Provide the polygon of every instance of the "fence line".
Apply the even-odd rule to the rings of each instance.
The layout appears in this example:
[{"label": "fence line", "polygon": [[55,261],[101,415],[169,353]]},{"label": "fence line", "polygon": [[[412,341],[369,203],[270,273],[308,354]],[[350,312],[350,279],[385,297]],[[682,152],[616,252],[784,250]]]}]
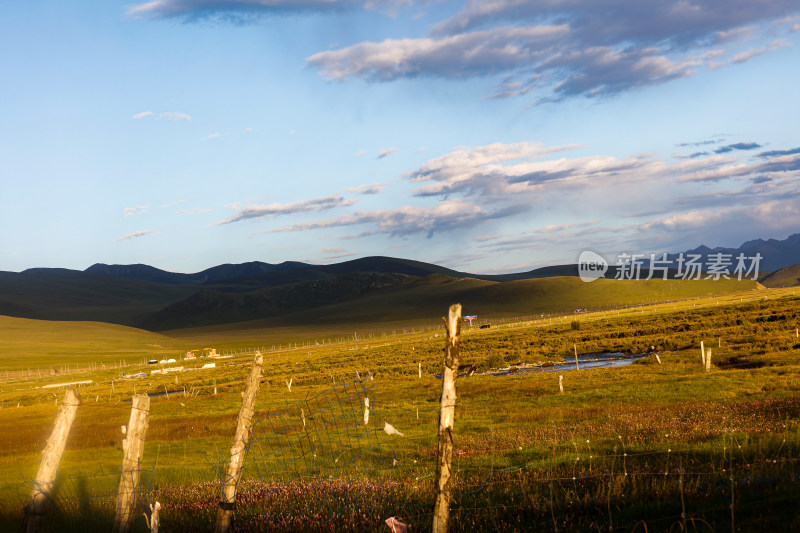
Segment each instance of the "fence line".
[{"label": "fence line", "polygon": [[[623,304],[590,308],[584,313],[575,313],[575,309],[569,308],[551,312],[525,315],[478,318],[467,330],[487,324],[497,328],[510,328],[553,325],[576,319],[601,318],[594,315],[617,311],[643,310],[643,308],[652,308],[655,313],[659,307],[667,307],[688,302],[713,299],[705,296],[662,301],[642,302],[635,304]],[[259,346],[234,349],[220,352],[220,355],[237,357],[252,356],[257,352],[265,353],[279,353],[319,346],[341,345],[364,341],[377,338],[378,329],[367,329],[366,337],[357,333],[353,336],[327,337],[318,339]],[[58,365],[59,375],[72,375],[100,370],[121,369],[147,365],[148,357],[134,359],[118,359],[116,363],[105,361]],[[46,376],[54,367],[46,368],[30,368],[15,370],[8,369],[0,370],[0,383],[8,383]],[[380,330],[380,337],[436,332],[441,332],[441,324],[433,321],[425,325],[400,328],[395,328],[391,332]],[[769,299],[769,295],[732,293],[719,296],[726,299],[740,297],[740,303],[750,303]]]},{"label": "fence line", "polygon": [[[764,454],[761,443],[737,442],[738,434],[726,430],[722,450],[693,449],[691,445],[676,443],[676,451],[626,451],[626,440],[617,435],[622,453],[598,453],[574,433],[571,440],[535,443],[542,449],[532,455],[528,443],[518,448],[532,459],[502,466],[470,464],[468,454],[463,458],[454,452],[453,470],[452,519],[461,530],[482,511],[502,511],[509,520],[524,520],[539,504],[548,505],[556,523],[554,508],[581,498],[602,501],[586,514],[596,519],[606,502],[608,525],[628,524],[622,510],[612,511],[612,500],[617,507],[624,506],[630,491],[657,490],[664,500],[674,502],[675,493],[684,494],[684,484],[691,495],[705,493],[711,503],[705,506],[690,498],[688,517],[700,519],[708,512],[727,509],[732,525],[737,512],[754,508],[758,500],[741,500],[743,494],[757,494],[761,485],[776,486],[783,483],[795,488],[800,476],[794,469],[798,460],[798,434],[785,446],[788,429],[784,432],[784,442],[774,453]],[[246,446],[250,457],[244,467],[264,485],[277,481],[289,484],[342,482],[346,488],[366,476],[372,476],[369,488],[380,494],[376,506],[419,528],[432,521],[436,514],[429,497],[398,493],[397,481],[410,481],[402,476],[415,471],[430,488],[435,484],[429,461],[418,469],[395,474],[396,463],[405,459],[393,452],[389,439],[398,434],[414,444],[424,458],[434,442],[442,422],[428,433],[403,435],[387,422],[381,431],[375,409],[382,409],[375,397],[375,386],[357,376],[355,381],[333,387],[275,413],[253,420],[253,436]],[[496,488],[520,493],[525,502],[493,505],[487,493]],[[354,495],[343,495],[336,510],[349,515],[358,509]],[[69,509],[70,498],[54,488],[49,498],[58,509]],[[542,462],[548,449],[552,449],[551,469],[532,465]],[[244,521],[264,518],[254,510],[247,510],[240,515]],[[125,472],[142,472],[141,453],[136,465],[119,473],[124,480]],[[296,516],[299,510],[282,504],[281,513]],[[649,521],[670,520],[679,515],[664,514]],[[717,468],[693,467],[701,457],[704,465],[717,464]],[[78,510],[87,508],[84,496],[78,496]],[[748,368],[748,362],[728,365],[728,368]],[[716,502],[722,497],[731,502],[726,508]],[[515,476],[528,476],[521,488]],[[760,469],[758,480],[749,475],[756,467]],[[568,514],[562,507],[558,512],[562,522]],[[134,498],[134,507],[147,501]],[[61,519],[76,517],[60,512]],[[99,476],[91,475],[77,479],[94,479]],[[786,404],[792,408],[796,395]],[[652,480],[649,488],[641,479]],[[165,519],[169,520],[169,509],[164,510]],[[140,494],[136,486],[129,493]],[[102,507],[90,502],[89,508]],[[542,495],[549,488],[549,498]],[[659,469],[651,466],[660,461]]]}]

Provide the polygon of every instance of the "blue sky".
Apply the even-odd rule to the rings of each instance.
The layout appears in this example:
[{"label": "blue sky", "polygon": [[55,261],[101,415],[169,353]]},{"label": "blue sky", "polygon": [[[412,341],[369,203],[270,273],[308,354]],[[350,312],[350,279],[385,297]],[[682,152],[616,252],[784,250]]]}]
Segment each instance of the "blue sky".
[{"label": "blue sky", "polygon": [[158,0],[151,2],[14,2],[0,13],[0,176],[2,180],[0,271],[46,266],[83,269],[94,263],[147,263],[166,270],[192,272],[223,263],[296,260],[325,264],[370,255],[405,257],[481,273],[517,271],[574,260],[586,247],[603,253],[680,251],[700,245],[736,246],[751,238],[783,238],[800,230],[799,60],[800,6],[796,1],[710,0],[562,0],[470,2],[400,0]]}]

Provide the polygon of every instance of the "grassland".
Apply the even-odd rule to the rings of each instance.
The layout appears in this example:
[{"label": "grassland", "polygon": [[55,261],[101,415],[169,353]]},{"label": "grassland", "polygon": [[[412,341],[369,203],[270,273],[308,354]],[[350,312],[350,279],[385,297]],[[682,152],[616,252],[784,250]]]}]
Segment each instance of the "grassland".
[{"label": "grassland", "polygon": [[139,360],[162,354],[173,354],[181,349],[182,343],[173,338],[143,330],[99,322],[79,322],[47,321],[0,316],[0,343],[2,350],[0,357],[0,368],[6,370],[59,368],[66,365],[79,366],[86,363],[115,364],[121,359]]},{"label": "grassland", "polygon": [[[477,365],[476,375],[459,378],[455,462],[457,499],[452,504],[455,530],[637,530],[641,531],[696,530],[786,531],[800,529],[795,503],[800,495],[800,380],[800,341],[795,330],[800,324],[800,297],[791,289],[753,291],[589,313],[576,320],[570,315],[492,321],[492,328],[463,330],[462,365]],[[87,369],[79,378],[95,381],[79,389],[83,399],[61,467],[65,496],[75,480],[88,480],[93,491],[114,491],[113,470],[122,459],[120,426],[128,420],[130,393],[169,390],[170,396],[153,397],[145,461],[153,473],[152,497],[163,503],[162,531],[207,531],[211,525],[217,491],[215,467],[230,445],[243,384],[252,355],[244,353],[207,370],[123,380],[110,364],[128,349],[132,359],[208,344],[230,351],[269,345],[255,416],[264,420],[358,375],[375,394],[371,419],[381,446],[397,462],[368,476],[343,479],[296,474],[267,480],[246,468],[238,530],[387,530],[380,520],[394,514],[417,529],[428,528],[441,382],[432,376],[441,370],[442,334],[419,323],[369,324],[354,341],[345,325],[265,330],[260,323],[169,332],[165,335],[94,324],[63,325],[71,356],[87,364],[108,353],[109,366]],[[67,378],[33,377],[4,382],[0,394],[0,426],[14,430],[0,432],[1,529],[19,529],[19,512],[57,409],[58,390],[35,388]],[[559,362],[573,353],[573,344],[580,354],[614,350],[632,354],[657,352],[627,367],[564,372],[565,394],[559,394],[556,374],[518,372],[502,378],[481,374],[492,368]],[[5,370],[13,357],[41,343],[40,357],[53,357],[58,350],[58,329],[49,340],[44,333],[55,325],[9,320],[3,334],[12,351],[0,361]],[[104,525],[109,513],[107,501],[89,497],[92,512],[65,512],[50,525],[65,530]],[[712,349],[714,366],[708,373],[700,366],[699,341]],[[379,431],[385,419],[403,432],[403,437],[390,437]],[[129,374],[147,366],[123,368]],[[290,393],[284,381],[294,380]]]},{"label": "grassland", "polygon": [[771,288],[776,288],[791,287],[800,285],[800,265],[792,265],[773,272],[762,278],[761,282],[764,285]]},{"label": "grassland", "polygon": [[[576,307],[605,308],[725,294],[753,289],[758,286],[753,280],[695,280],[691,281],[669,280],[630,281],[600,280],[587,285],[574,276],[499,281],[472,278],[432,265],[426,267],[403,261],[377,262],[373,259],[362,264],[358,261],[316,269],[303,268],[269,273],[260,276],[229,279],[207,284],[186,283],[176,284],[108,276],[58,269],[19,273],[0,272],[0,315],[46,320],[77,321],[99,321],[159,331],[193,328],[261,319],[261,328],[292,327],[358,325],[415,320],[422,322],[432,308],[447,307],[448,302],[459,301],[473,314],[500,316],[549,313],[569,313]],[[381,269],[376,271],[348,270],[370,266]],[[145,277],[154,274],[150,267],[141,266]],[[162,272],[156,278],[173,279],[173,274]],[[233,264],[227,275],[235,276],[239,269]],[[393,266],[402,270],[390,271]]]},{"label": "grassland", "polygon": [[[260,323],[266,327],[307,325],[311,323],[326,326],[350,324],[366,325],[378,323],[408,321],[429,316],[427,310],[445,308],[454,301],[461,301],[465,313],[501,317],[537,314],[570,314],[576,308],[608,309],[626,306],[736,293],[756,289],[759,284],[750,280],[698,280],[694,281],[670,280],[625,281],[605,279],[586,284],[576,277],[558,277],[499,282],[480,280],[472,278],[456,278],[435,274],[399,285],[365,293],[357,297],[338,302],[272,317]],[[217,317],[207,316],[208,323],[221,322]]]}]

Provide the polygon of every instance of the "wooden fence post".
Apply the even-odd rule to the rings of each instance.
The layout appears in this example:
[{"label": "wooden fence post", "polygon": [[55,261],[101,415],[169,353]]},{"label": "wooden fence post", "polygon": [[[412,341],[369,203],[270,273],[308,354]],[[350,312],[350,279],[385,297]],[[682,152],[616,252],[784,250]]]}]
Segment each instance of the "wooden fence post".
[{"label": "wooden fence post", "polygon": [[25,509],[23,532],[34,533],[40,531],[50,493],[72,424],[75,418],[80,401],[79,393],[73,388],[68,388],[58,412],[54,428],[42,454],[42,460],[31,493],[29,502]]},{"label": "wooden fence post", "polygon": [[446,533],[449,525],[449,509],[452,487],[452,478],[451,465],[453,450],[453,429],[456,401],[456,382],[459,366],[460,321],[462,308],[461,304],[454,304],[449,309],[449,315],[447,319],[443,318],[445,322],[446,336],[446,345],[443,369],[443,382],[438,433],[438,446],[436,480],[436,497],[432,529],[433,533]]},{"label": "wooden fence post", "polygon": [[145,439],[149,426],[149,417],[150,397],[145,394],[133,396],[130,416],[125,438],[122,442],[124,455],[122,465],[122,471],[118,488],[113,533],[127,533],[132,525],[140,478]]},{"label": "wooden fence post", "polygon": [[575,360],[576,366],[576,370],[579,370],[579,364],[577,350],[575,342],[573,345]]},{"label": "wooden fence post", "polygon": [[215,527],[215,533],[227,533],[234,513],[237,487],[244,464],[244,457],[251,430],[252,420],[254,412],[253,408],[259,386],[263,362],[263,355],[257,351],[243,397],[241,409],[239,413],[236,432],[232,448],[230,450],[230,457],[223,482],[223,494],[219,503]]}]

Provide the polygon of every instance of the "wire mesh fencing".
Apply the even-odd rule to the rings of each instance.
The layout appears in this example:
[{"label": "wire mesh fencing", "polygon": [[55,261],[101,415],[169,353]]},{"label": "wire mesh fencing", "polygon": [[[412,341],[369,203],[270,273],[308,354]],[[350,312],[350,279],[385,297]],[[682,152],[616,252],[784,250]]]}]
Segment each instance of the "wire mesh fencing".
[{"label": "wire mesh fencing", "polygon": [[[390,485],[396,457],[382,419],[382,409],[376,398],[374,387],[361,379],[336,385],[277,411],[253,420],[252,431],[246,451],[245,478],[251,481],[243,483],[237,503],[237,514],[241,523],[243,517],[260,515],[260,520],[275,524],[298,521],[305,524],[313,517],[317,525],[327,521],[369,513],[371,521],[375,511],[392,508],[391,493],[383,490]],[[221,486],[225,483],[225,461],[229,457],[222,457],[216,466]]]},{"label": "wire mesh fencing", "polygon": [[156,469],[156,463],[139,465],[135,472],[99,468],[92,472],[59,474],[52,486],[44,487],[37,486],[36,481],[24,480],[5,480],[2,492],[5,496],[0,513],[0,531],[19,531],[20,523],[19,510],[23,509],[23,529],[32,517],[28,512],[27,505],[34,492],[43,495],[46,501],[40,527],[40,531],[77,532],[111,530],[114,524],[116,503],[119,497],[118,490],[121,478],[138,475],[139,483],[135,491],[128,495],[135,502],[130,511],[133,518],[140,516],[152,502],[151,498]]}]

